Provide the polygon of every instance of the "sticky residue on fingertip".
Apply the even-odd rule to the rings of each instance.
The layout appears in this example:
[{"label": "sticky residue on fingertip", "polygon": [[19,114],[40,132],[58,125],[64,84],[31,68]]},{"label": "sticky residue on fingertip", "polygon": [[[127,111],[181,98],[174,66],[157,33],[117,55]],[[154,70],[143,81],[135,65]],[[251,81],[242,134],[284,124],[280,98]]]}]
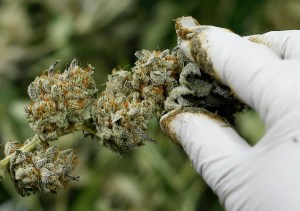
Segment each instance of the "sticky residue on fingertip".
[{"label": "sticky residue on fingertip", "polygon": [[192,30],[191,29],[200,25],[197,21],[197,20],[191,17],[192,16],[189,16],[185,17],[177,18],[175,21],[175,27],[177,35],[182,39],[188,39],[192,36],[189,35],[193,34]]},{"label": "sticky residue on fingertip", "polygon": [[272,45],[271,41],[267,39],[264,35],[251,35],[253,36],[248,36],[247,39],[252,42],[259,44],[261,44],[265,45],[269,47],[273,46]]},{"label": "sticky residue on fingertip", "polygon": [[210,112],[207,110],[202,108],[190,107],[182,107],[184,108],[179,108],[172,111],[162,117],[160,121],[160,125],[161,129],[166,135],[168,137],[176,144],[180,146],[181,146],[180,140],[177,134],[178,130],[179,131],[175,124],[173,124],[175,119],[178,118],[182,117],[182,114],[187,113],[198,115],[204,115],[211,119],[221,123],[224,127],[230,127],[231,125],[226,119],[214,113]]}]

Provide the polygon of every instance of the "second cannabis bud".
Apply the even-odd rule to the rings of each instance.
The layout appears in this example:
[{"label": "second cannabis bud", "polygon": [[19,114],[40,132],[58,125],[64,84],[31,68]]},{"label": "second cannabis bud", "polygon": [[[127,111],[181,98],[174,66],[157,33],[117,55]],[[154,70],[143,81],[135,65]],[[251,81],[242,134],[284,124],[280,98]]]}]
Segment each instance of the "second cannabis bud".
[{"label": "second cannabis bud", "polygon": [[84,123],[84,114],[88,106],[96,95],[97,91],[95,83],[92,75],[94,69],[90,66],[84,69],[79,66],[74,58],[69,67],[63,73],[55,72],[53,65],[45,72],[31,83],[28,88],[28,94],[32,101],[32,103],[25,110],[27,114],[27,118],[32,129],[39,134],[40,137],[45,140],[54,140],[60,135],[70,133],[75,125]]}]

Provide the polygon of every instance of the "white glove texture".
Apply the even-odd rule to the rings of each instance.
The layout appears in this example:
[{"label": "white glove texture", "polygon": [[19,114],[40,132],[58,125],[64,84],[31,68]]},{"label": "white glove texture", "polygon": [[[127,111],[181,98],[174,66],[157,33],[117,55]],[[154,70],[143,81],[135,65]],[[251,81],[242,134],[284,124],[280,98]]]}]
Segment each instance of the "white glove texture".
[{"label": "white glove texture", "polygon": [[197,21],[190,17],[183,17],[176,20],[176,26],[178,37],[178,44],[186,56],[197,64],[201,69],[229,87],[239,99],[257,111],[264,122],[266,129],[265,135],[255,146],[251,146],[237,134],[235,130],[220,119],[215,116],[202,113],[194,113],[174,111],[167,114],[161,118],[161,124],[165,133],[181,144],[188,155],[197,171],[218,196],[225,209],[231,211],[300,211],[300,205],[300,30],[270,32],[262,35],[256,35],[245,37],[241,37],[226,29],[210,26],[200,26]]}]

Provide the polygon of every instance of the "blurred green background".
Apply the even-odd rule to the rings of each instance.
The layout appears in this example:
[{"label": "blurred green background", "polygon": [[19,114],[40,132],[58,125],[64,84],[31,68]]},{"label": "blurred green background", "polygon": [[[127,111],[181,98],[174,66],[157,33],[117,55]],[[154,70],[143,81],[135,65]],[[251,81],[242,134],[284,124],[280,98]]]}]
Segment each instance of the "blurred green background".
[{"label": "blurred green background", "polygon": [[[184,0],[85,0],[81,1],[69,0],[64,1],[60,0],[0,0],[0,130],[1,150],[6,141],[13,140],[23,141],[34,135],[26,122],[23,107],[30,102],[27,96],[27,87],[33,79],[57,60],[62,60],[58,67],[63,70],[74,57],[78,58],[82,66],[91,64],[96,68],[95,77],[99,90],[103,89],[107,74],[115,67],[131,68],[135,61],[134,52],[143,49],[154,50],[172,48],[176,45],[176,38],[173,19],[185,15],[192,15],[202,24],[215,25],[228,28],[241,35],[261,33],[272,30],[298,29],[300,21],[300,1],[286,0]],[[84,138],[81,134],[68,135],[60,143],[53,143],[65,148],[74,146],[81,160],[73,175],[80,175],[80,182],[70,182],[67,189],[56,194],[39,194],[24,198],[18,195],[7,177],[0,184],[0,210],[47,210],[51,211],[112,210],[181,210],[223,210],[216,197],[194,170],[186,155],[181,149],[170,142],[160,131],[157,121],[153,120],[149,125],[149,135],[157,141],[119,157],[99,145],[96,141]],[[263,135],[263,125],[254,111],[243,114],[238,114],[236,128],[253,145]]]}]

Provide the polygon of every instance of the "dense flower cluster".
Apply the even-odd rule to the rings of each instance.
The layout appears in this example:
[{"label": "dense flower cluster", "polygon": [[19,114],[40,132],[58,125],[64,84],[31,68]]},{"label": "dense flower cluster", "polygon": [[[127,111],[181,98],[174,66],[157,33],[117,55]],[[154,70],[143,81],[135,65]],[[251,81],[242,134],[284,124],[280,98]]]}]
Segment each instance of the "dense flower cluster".
[{"label": "dense flower cluster", "polygon": [[[182,68],[180,59],[177,56],[177,51],[170,52],[169,50],[162,51],[151,51],[143,50],[136,53],[136,55],[138,58],[137,62],[135,63],[135,67],[132,68],[133,76],[132,84],[134,89],[140,91],[141,95],[144,100],[152,101],[159,106],[162,107],[163,102],[170,91],[178,85],[179,74],[180,74]],[[162,111],[162,108],[158,109],[158,110]]]},{"label": "dense flower cluster", "polygon": [[72,149],[60,151],[57,147],[52,147],[47,143],[62,135],[80,130],[97,138],[102,145],[119,154],[130,150],[135,147],[143,145],[145,141],[153,141],[146,133],[147,125],[152,117],[159,119],[165,113],[177,108],[198,108],[203,111],[216,114],[233,124],[233,114],[244,109],[244,104],[234,97],[229,88],[222,85],[206,73],[202,72],[196,64],[190,61],[176,48],[172,51],[151,51],[143,50],[136,53],[138,59],[131,71],[115,70],[108,77],[105,90],[97,96],[97,91],[93,77],[93,68],[89,66],[83,69],[77,65],[77,61],[73,60],[68,68],[62,73],[53,71],[55,64],[30,84],[28,88],[28,93],[32,103],[25,109],[30,126],[37,132],[36,139],[40,141],[29,150],[21,144],[11,142],[6,145],[5,154],[9,159],[9,173],[21,195],[27,196],[37,192],[55,192],[60,189],[64,189],[68,181],[79,178],[70,175],[77,162],[77,158]]},{"label": "dense flower cluster", "polygon": [[[3,174],[4,169],[7,165],[10,176],[20,194],[26,196],[39,192],[54,193],[60,189],[64,189],[68,181],[79,179],[70,175],[77,163],[77,157],[72,149],[60,151],[57,147],[50,146],[49,142],[54,140],[63,135],[77,131],[82,131],[87,135],[93,135],[102,145],[119,154],[141,145],[146,141],[153,141],[146,133],[147,125],[152,118],[158,119],[164,114],[174,109],[195,110],[219,116],[233,124],[233,114],[244,109],[245,105],[232,94],[229,88],[220,84],[209,69],[213,68],[204,54],[197,53],[196,64],[185,57],[178,47],[172,50],[156,51],[143,50],[136,53],[138,59],[131,71],[116,69],[108,77],[104,91],[99,94],[93,76],[93,67],[80,68],[75,58],[71,63],[69,67],[62,73],[54,70],[56,63],[33,81],[28,87],[28,94],[32,102],[25,109],[28,121],[32,129],[37,133],[34,138],[23,144],[11,142],[7,143],[5,149],[6,158],[0,161],[0,180]],[[191,35],[180,29],[177,23],[177,30],[178,36],[184,39]],[[197,49],[197,42],[193,47]]]},{"label": "dense flower cluster", "polygon": [[143,145],[144,141],[153,141],[145,133],[148,123],[152,117],[160,117],[163,111],[163,103],[169,91],[177,85],[181,67],[176,57],[169,51],[148,51],[144,50],[136,53],[138,60],[131,72],[122,70],[114,70],[112,74],[108,78],[105,89],[98,98],[91,110],[92,116],[97,128],[97,135],[103,145],[118,153],[130,150],[132,147]]},{"label": "dense flower cluster", "polygon": [[59,135],[66,134],[72,131],[74,125],[83,123],[85,119],[84,116],[86,109],[96,95],[97,91],[94,80],[92,76],[93,72],[93,68],[90,66],[84,69],[78,66],[75,58],[63,73],[55,72],[53,64],[49,70],[44,72],[41,76],[37,77],[28,87],[28,94],[32,101],[32,103],[25,110],[27,114],[27,118],[32,129],[39,134],[42,139],[47,140],[52,140],[58,138]]},{"label": "dense flower cluster", "polygon": [[36,146],[35,150],[28,152],[23,152],[18,149],[23,145],[13,142],[7,142],[5,149],[5,155],[7,156],[12,154],[8,170],[11,178],[14,182],[16,188],[22,196],[28,196],[37,192],[50,193],[56,193],[57,190],[65,188],[67,183],[71,180],[76,180],[79,178],[71,176],[71,172],[75,167],[78,161],[77,157],[74,153],[73,149],[69,149],[61,151],[56,147],[51,147],[45,142]]}]

